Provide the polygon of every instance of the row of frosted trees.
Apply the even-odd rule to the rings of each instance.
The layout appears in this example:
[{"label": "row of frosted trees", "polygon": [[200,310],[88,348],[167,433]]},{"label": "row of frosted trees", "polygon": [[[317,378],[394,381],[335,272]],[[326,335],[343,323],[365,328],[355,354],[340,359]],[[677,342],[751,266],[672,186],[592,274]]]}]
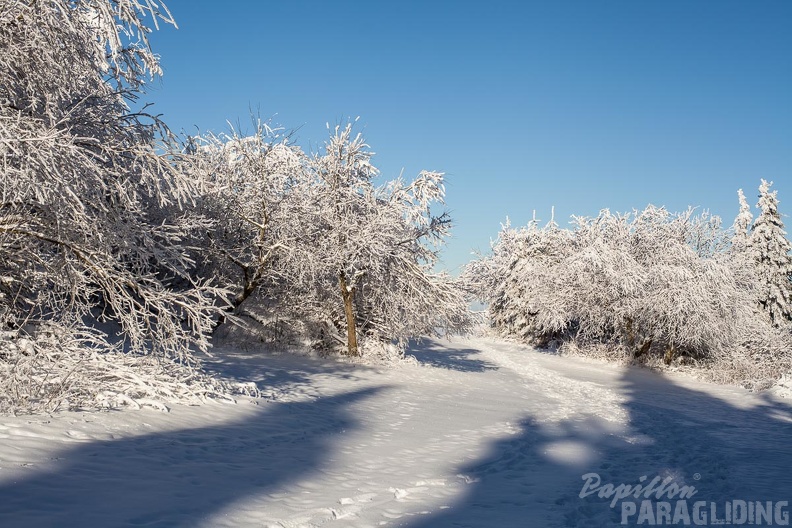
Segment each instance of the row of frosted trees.
[{"label": "row of frosted trees", "polygon": [[465,297],[450,276],[432,271],[450,227],[449,215],[432,211],[445,198],[442,173],[423,171],[412,182],[398,178],[377,186],[373,182],[379,171],[371,164],[372,154],[360,135],[353,134],[352,125],[335,127],[322,153],[310,155],[260,123],[255,134],[243,137],[236,135],[191,138],[188,154],[181,157],[182,169],[203,185],[191,212],[215,221],[210,229],[193,234],[204,246],[195,254],[200,274],[228,287],[234,292],[226,311],[232,315],[251,315],[277,332],[307,335],[323,347],[342,346],[348,355],[360,355],[361,348],[376,349],[386,342],[402,348],[411,337],[466,329],[471,321]]},{"label": "row of frosted trees", "polygon": [[776,193],[770,191],[770,183],[763,180],[759,189],[759,216],[754,220],[743,192],[739,191],[740,211],[731,229],[723,229],[720,218],[691,210],[677,215],[656,207],[621,215],[603,211],[595,218],[573,218],[572,229],[561,229],[553,222],[541,228],[536,221],[520,229],[504,226],[490,254],[471,263],[464,274],[472,289],[488,303],[492,327],[503,335],[545,346],[552,345],[588,354],[667,365],[696,365],[712,378],[758,388],[770,385],[792,367],[792,248],[784,230]]},{"label": "row of frosted trees", "polygon": [[0,411],[39,410],[149,403],[165,400],[198,400],[235,390],[229,384],[201,373],[195,351],[208,349],[212,333],[248,313],[264,326],[278,325],[280,335],[292,334],[323,347],[337,347],[354,356],[387,344],[399,347],[411,336],[469,325],[467,302],[449,277],[431,271],[451,220],[436,211],[444,196],[442,174],[424,171],[410,183],[399,179],[377,186],[369,148],[350,126],[333,129],[322,153],[306,153],[261,123],[250,136],[175,138],[158,118],[136,108],[147,79],[161,72],[148,42],[149,26],[174,22],[166,7],[151,0],[9,0],[0,3],[0,380]]}]

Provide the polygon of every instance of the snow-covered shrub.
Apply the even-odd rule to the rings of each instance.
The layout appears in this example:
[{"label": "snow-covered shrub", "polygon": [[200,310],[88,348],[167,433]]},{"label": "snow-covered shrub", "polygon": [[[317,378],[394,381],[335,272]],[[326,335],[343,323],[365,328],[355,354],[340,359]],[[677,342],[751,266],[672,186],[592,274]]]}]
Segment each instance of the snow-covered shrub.
[{"label": "snow-covered shrub", "polygon": [[535,222],[517,231],[506,226],[493,247],[492,254],[469,265],[464,276],[489,306],[492,325],[504,335],[544,344],[554,340],[565,350],[617,359],[644,361],[663,365],[695,364],[732,382],[763,383],[775,368],[777,377],[789,367],[792,354],[789,332],[773,330],[768,322],[757,313],[755,299],[758,286],[751,262],[738,251],[730,251],[730,235],[722,229],[719,218],[690,211],[674,215],[662,208],[652,207],[623,216],[604,210],[596,218],[574,218],[571,230],[561,230],[553,224],[540,229]]},{"label": "snow-covered shrub", "polygon": [[604,211],[594,220],[578,219],[575,231],[576,252],[564,262],[560,274],[567,278],[568,295],[564,298],[567,312],[578,321],[581,337],[604,339],[617,337],[637,356],[660,346],[669,362],[679,353],[700,358],[735,341],[734,322],[751,314],[747,309],[746,297],[725,255],[712,247],[719,239],[719,225],[689,212],[673,215],[663,209],[651,207],[631,215],[612,215]]},{"label": "snow-covered shrub", "polygon": [[123,406],[136,408],[147,406],[166,411],[165,403],[200,403],[210,400],[232,400],[231,394],[258,395],[255,387],[217,378],[187,365],[153,354],[145,355],[125,353],[119,345],[109,348],[104,335],[93,330],[77,326],[68,327],[55,323],[40,324],[34,337],[20,331],[0,331],[0,379],[4,379],[0,391],[0,414],[38,413],[69,409],[98,409]]},{"label": "snow-covered shrub", "polygon": [[559,229],[553,222],[541,229],[535,221],[522,228],[515,229],[507,222],[502,229],[489,257],[476,259],[463,270],[462,279],[477,297],[487,302],[489,317],[493,326],[519,339],[532,340],[543,346],[559,338],[568,330],[569,321],[561,312],[554,310],[546,300],[547,292],[560,285],[553,270],[568,256],[571,248],[569,231]]},{"label": "snow-covered shrub", "polygon": [[[112,344],[83,326],[96,319],[117,321],[127,349],[134,353],[151,353],[186,364],[195,363],[189,347],[206,348],[214,313],[213,303],[224,291],[190,276],[191,261],[179,240],[183,232],[205,223],[199,218],[178,213],[180,206],[193,198],[194,182],[175,170],[171,159],[159,153],[165,129],[156,118],[130,110],[130,103],[138,96],[147,76],[160,73],[156,58],[148,46],[145,18],[172,23],[166,8],[135,0],[99,0],[30,2],[11,0],[0,5],[0,319],[1,331],[17,332],[17,339],[35,341],[36,358],[50,357],[75,368],[69,379],[87,390],[102,385],[77,357],[84,337],[90,351],[98,338],[106,349]],[[25,361],[10,364],[23,356],[5,354],[3,368],[16,368],[15,382],[23,383],[22,371],[39,377],[39,366],[19,370]],[[54,325],[65,335],[61,341],[44,337]]]}]

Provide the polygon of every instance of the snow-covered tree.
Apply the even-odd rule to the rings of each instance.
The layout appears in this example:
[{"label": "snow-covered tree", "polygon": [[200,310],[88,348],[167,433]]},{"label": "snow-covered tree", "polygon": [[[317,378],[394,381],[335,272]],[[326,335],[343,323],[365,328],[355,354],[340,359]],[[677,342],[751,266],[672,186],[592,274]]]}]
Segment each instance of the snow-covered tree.
[{"label": "snow-covered tree", "polygon": [[733,243],[733,237],[724,229],[721,217],[711,214],[707,209],[695,215],[695,209],[690,208],[683,214],[686,220],[683,224],[683,228],[686,234],[686,241],[699,257],[707,258],[720,255],[729,250]]},{"label": "snow-covered tree", "polygon": [[749,293],[727,259],[720,221],[707,215],[694,215],[692,210],[674,215],[664,209],[651,206],[630,215],[615,215],[606,210],[594,218],[574,217],[572,230],[561,230],[552,225],[540,229],[534,223],[521,230],[503,232],[488,261],[493,262],[488,269],[480,263],[475,265],[491,276],[483,282],[489,285],[489,300],[494,324],[507,334],[522,339],[534,337],[545,343],[550,338],[619,343],[635,358],[656,350],[669,362],[680,354],[702,358],[739,340],[737,322],[751,317]]},{"label": "snow-covered tree", "polygon": [[556,320],[554,324],[547,322],[557,312],[540,309],[540,305],[551,306],[543,302],[545,289],[550,292],[558,282],[552,271],[567,257],[571,248],[570,231],[559,229],[553,220],[542,228],[535,219],[523,228],[512,228],[508,221],[502,228],[497,239],[492,245],[492,255],[474,260],[463,271],[462,278],[469,289],[488,304],[488,312],[492,326],[509,335],[525,340],[536,340],[542,345],[560,336],[566,326],[566,322]]},{"label": "snow-covered tree", "polygon": [[408,338],[434,334],[440,329],[465,330],[470,321],[465,297],[450,276],[432,271],[438,259],[438,251],[449,231],[451,221],[447,213],[434,214],[433,208],[443,205],[444,192],[442,173],[424,171],[411,183],[398,178],[377,187],[373,181],[379,172],[371,163],[372,153],[360,134],[353,134],[352,124],[336,127],[323,153],[314,155],[309,163],[313,184],[309,199],[314,212],[312,229],[307,243],[301,246],[302,259],[314,285],[316,298],[326,313],[336,314],[334,322],[345,329],[347,354],[359,355],[358,333],[373,341],[395,341],[403,345]]},{"label": "snow-covered tree", "polygon": [[732,230],[733,230],[732,246],[734,251],[744,251],[748,247],[753,217],[750,206],[741,188],[738,192],[739,206],[740,204],[739,212],[734,222]]},{"label": "snow-covered tree", "polygon": [[[202,223],[198,218],[178,214],[179,205],[190,201],[195,192],[191,180],[175,171],[170,159],[158,153],[165,128],[156,118],[130,109],[148,77],[159,73],[158,63],[148,44],[146,21],[173,23],[166,9],[152,1],[126,0],[34,1],[8,0],[0,3],[0,313],[2,329],[10,339],[37,339],[38,329],[58,327],[56,334],[87,335],[83,323],[92,318],[115,320],[128,346],[136,352],[155,351],[191,363],[190,345],[206,348],[215,299],[223,291],[189,278],[190,259],[179,243],[181,233]],[[64,352],[43,378],[64,388],[77,378],[101,385],[104,374],[91,381],[88,363]],[[41,346],[7,348],[18,351],[52,352],[52,344],[81,341],[67,337],[41,341]],[[107,348],[111,344],[94,331],[84,342]],[[3,368],[17,369],[19,356],[5,354]],[[52,395],[32,394],[29,398],[55,401]],[[166,220],[164,210],[178,213]]]},{"label": "snow-covered tree", "polygon": [[310,182],[306,167],[307,157],[299,147],[290,144],[288,135],[281,135],[281,131],[257,120],[255,133],[244,136],[235,131],[219,136],[211,134],[190,139],[186,155],[180,156],[181,168],[202,184],[202,191],[195,208],[203,215],[213,220],[212,227],[196,233],[196,245],[201,248],[196,254],[199,272],[232,289],[234,293],[229,310],[238,315],[243,304],[255,294],[270,301],[280,301],[277,310],[289,311],[293,288],[303,270],[294,248],[299,247],[309,233],[311,212],[306,206]]},{"label": "snow-covered tree", "polygon": [[756,264],[757,277],[760,285],[758,300],[760,306],[769,316],[773,324],[777,326],[788,323],[792,317],[792,254],[792,245],[787,238],[782,219],[778,209],[777,191],[769,191],[772,182],[761,180],[758,205],[761,212],[754,222],[749,242],[750,252]]},{"label": "snow-covered tree", "polygon": [[761,290],[754,263],[732,250],[719,219],[706,213],[694,214],[693,209],[674,215],[663,208],[651,206],[631,214],[612,214],[605,209],[595,218],[573,217],[572,229],[560,229],[552,223],[540,228],[535,221],[518,230],[505,225],[490,253],[470,263],[462,274],[469,288],[488,304],[492,327],[505,336],[545,345],[552,341],[566,349],[612,358],[671,363],[681,357],[702,367],[709,377],[721,381],[742,383],[748,387],[766,387],[792,369],[792,332],[771,326],[769,318],[757,317],[756,294]]},{"label": "snow-covered tree", "polygon": [[344,345],[348,354],[357,356],[367,343],[395,342],[402,345],[410,338],[434,333],[441,329],[464,330],[470,317],[465,296],[450,277],[432,270],[451,221],[446,213],[433,214],[433,208],[442,204],[444,194],[442,174],[424,171],[411,183],[400,178],[378,186],[373,181],[379,172],[371,163],[372,154],[361,136],[353,134],[351,125],[335,128],[323,152],[309,156],[273,130],[259,123],[255,134],[249,136],[207,137],[196,139],[184,159],[188,171],[206,184],[198,207],[217,222],[197,258],[216,279],[235,287],[234,310],[263,322],[286,319],[298,323],[319,346]]}]

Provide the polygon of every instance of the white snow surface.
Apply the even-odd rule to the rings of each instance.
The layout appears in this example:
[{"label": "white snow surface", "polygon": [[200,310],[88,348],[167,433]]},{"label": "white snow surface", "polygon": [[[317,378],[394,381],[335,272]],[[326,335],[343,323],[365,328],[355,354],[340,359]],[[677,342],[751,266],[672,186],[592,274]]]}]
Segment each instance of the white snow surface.
[{"label": "white snow surface", "polygon": [[635,485],[641,476],[672,476],[677,483],[696,487],[695,501],[792,500],[792,405],[769,394],[753,394],[738,388],[711,385],[679,376],[554,355],[488,338],[425,341],[410,350],[420,364],[372,366],[301,356],[220,349],[211,368],[259,384],[265,399],[240,398],[237,404],[212,403],[201,406],[172,406],[169,413],[149,409],[0,418],[0,527],[369,527],[384,526],[439,527],[620,526],[620,508],[595,494],[580,499],[584,473],[598,473],[603,483]]}]

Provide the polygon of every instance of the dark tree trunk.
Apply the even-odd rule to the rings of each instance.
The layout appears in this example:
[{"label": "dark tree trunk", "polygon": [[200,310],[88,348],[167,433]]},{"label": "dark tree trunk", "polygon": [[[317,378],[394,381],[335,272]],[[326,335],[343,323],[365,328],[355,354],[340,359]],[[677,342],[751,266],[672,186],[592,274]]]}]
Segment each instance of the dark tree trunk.
[{"label": "dark tree trunk", "polygon": [[[247,269],[245,269],[245,277],[242,291],[234,297],[232,304],[225,309],[225,313],[235,314],[244,301],[248,299],[255,291],[258,286],[258,281],[256,277],[251,278]],[[219,317],[212,330],[213,335],[226,321],[226,316],[222,314]]]},{"label": "dark tree trunk", "polygon": [[625,338],[628,349],[632,351],[633,355],[633,359],[639,358],[647,353],[651,347],[653,341],[651,337],[645,337],[639,347],[637,344],[637,335],[632,318],[625,318],[623,330],[623,334]]}]

